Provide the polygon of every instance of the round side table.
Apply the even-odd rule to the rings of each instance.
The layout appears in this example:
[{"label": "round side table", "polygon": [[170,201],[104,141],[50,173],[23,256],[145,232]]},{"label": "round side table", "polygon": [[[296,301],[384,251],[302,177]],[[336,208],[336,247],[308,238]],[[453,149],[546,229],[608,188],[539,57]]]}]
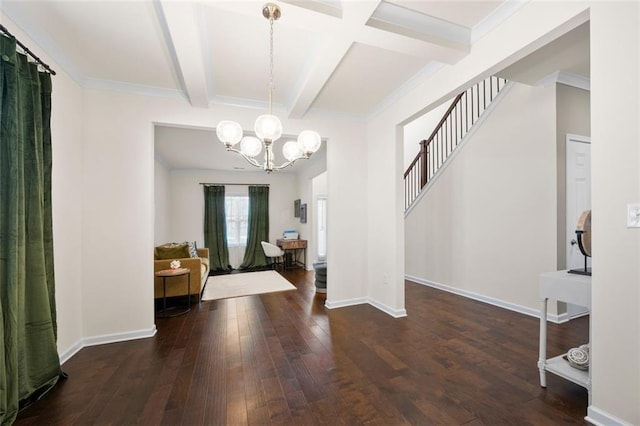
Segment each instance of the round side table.
[{"label": "round side table", "polygon": [[[180,268],[176,269],[171,269],[163,270],[155,272],[155,277],[162,277],[163,287],[163,309],[158,312],[158,317],[163,318],[167,318],[185,314],[190,311],[190,269],[186,268]],[[183,275],[187,275],[188,286],[187,307],[183,310],[170,315],[169,316],[166,311],[178,308],[180,307],[166,308],[166,282],[167,278],[183,276]]]}]

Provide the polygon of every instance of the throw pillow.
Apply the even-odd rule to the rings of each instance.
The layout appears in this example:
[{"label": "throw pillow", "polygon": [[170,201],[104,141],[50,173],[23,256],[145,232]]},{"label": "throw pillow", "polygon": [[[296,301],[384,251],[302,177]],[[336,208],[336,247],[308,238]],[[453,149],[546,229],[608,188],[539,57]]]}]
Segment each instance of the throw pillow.
[{"label": "throw pillow", "polygon": [[196,243],[195,241],[191,242],[187,242],[183,243],[188,245],[189,254],[189,257],[194,258],[199,257],[198,254],[197,250]]},{"label": "throw pillow", "polygon": [[175,259],[186,258],[190,257],[189,249],[187,243],[182,243],[180,244],[169,244],[156,247],[156,255],[158,260],[167,259]]}]

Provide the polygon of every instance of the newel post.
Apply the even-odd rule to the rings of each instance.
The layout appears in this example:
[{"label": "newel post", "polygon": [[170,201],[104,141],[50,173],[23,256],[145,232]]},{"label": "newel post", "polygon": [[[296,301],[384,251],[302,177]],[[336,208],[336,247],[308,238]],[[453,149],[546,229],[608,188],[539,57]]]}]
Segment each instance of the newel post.
[{"label": "newel post", "polygon": [[428,164],[427,160],[428,156],[428,140],[423,140],[419,142],[421,146],[420,153],[420,159],[421,165],[420,169],[421,173],[420,178],[420,190],[425,186],[427,182],[428,172]]}]

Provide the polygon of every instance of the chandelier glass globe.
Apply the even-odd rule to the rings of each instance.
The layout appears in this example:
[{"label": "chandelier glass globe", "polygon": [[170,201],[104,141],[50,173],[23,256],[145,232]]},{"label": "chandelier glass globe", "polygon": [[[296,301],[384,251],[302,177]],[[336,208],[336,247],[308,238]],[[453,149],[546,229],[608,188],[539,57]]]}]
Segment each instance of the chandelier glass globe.
[{"label": "chandelier glass globe", "polygon": [[242,139],[240,146],[240,152],[248,157],[255,157],[261,152],[262,148],[262,143],[257,137],[247,136]]},{"label": "chandelier glass globe", "polygon": [[294,161],[302,157],[303,155],[302,151],[299,144],[294,141],[287,141],[283,146],[283,154],[287,161]]},{"label": "chandelier glass globe", "polygon": [[259,138],[262,140],[271,140],[269,141],[274,142],[281,137],[283,128],[281,122],[277,116],[270,114],[265,114],[258,117],[255,122],[254,129],[257,136]]},{"label": "chandelier glass globe", "polygon": [[238,123],[233,121],[225,120],[217,124],[216,130],[216,134],[219,140],[226,146],[232,146],[237,144],[242,138],[243,133],[242,128]]},{"label": "chandelier glass globe", "polygon": [[320,135],[316,132],[311,130],[304,130],[298,137],[298,143],[304,155],[308,156],[316,152],[320,148],[321,144],[321,139]]}]

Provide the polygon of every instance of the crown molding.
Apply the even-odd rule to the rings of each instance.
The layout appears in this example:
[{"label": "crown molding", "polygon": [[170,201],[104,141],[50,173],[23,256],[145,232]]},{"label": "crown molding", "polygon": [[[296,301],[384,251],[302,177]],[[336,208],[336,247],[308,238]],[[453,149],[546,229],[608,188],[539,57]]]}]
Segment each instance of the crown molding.
[{"label": "crown molding", "polygon": [[562,71],[557,71],[540,80],[534,85],[538,86],[542,86],[550,84],[562,84],[580,89],[587,91],[590,91],[590,78],[576,74],[571,73]]},{"label": "crown molding", "polygon": [[109,80],[89,78],[85,78],[82,87],[87,89],[111,91],[149,96],[163,97],[166,98],[184,100],[188,100],[184,92],[180,90],[142,85],[140,84]]},{"label": "crown molding", "polygon": [[531,0],[506,0],[490,14],[472,28],[471,33],[471,46],[496,27],[506,20],[515,13],[527,3]]}]

